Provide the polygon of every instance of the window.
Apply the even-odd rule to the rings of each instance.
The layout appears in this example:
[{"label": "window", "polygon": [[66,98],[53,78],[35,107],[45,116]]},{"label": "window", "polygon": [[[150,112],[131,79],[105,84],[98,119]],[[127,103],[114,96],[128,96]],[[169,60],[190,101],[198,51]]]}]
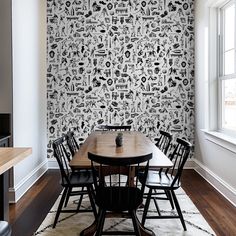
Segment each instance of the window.
[{"label": "window", "polygon": [[231,0],[219,8],[219,28],[219,42],[218,46],[219,64],[218,80],[219,84],[219,119],[219,130],[226,132],[232,132],[236,133],[236,39],[235,35],[236,17],[236,0]]}]

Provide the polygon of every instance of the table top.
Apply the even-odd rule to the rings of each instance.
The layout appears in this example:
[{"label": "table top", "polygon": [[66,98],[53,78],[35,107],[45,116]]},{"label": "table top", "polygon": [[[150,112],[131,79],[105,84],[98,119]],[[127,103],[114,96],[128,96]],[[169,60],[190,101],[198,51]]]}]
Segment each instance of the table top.
[{"label": "table top", "polygon": [[173,164],[165,154],[159,150],[151,140],[143,134],[139,132],[133,131],[123,131],[123,147],[116,147],[115,139],[118,132],[114,131],[95,131],[89,135],[79,150],[74,156],[70,163],[71,168],[76,168],[87,167],[87,168],[91,166],[91,162],[88,158],[88,152],[94,153],[94,154],[116,158],[123,157],[129,157],[145,155],[153,152],[153,157],[150,161],[148,166],[158,168],[165,167],[171,167]]},{"label": "table top", "polygon": [[32,148],[13,148],[11,147],[7,148],[3,147],[5,148],[0,148],[0,174],[4,173],[5,172],[22,160],[28,156],[32,153]]}]

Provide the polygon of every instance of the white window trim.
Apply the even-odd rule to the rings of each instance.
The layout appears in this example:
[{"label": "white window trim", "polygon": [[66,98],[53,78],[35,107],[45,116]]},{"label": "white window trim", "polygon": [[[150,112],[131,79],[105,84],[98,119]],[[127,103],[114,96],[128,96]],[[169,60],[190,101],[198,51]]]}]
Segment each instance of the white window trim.
[{"label": "white window trim", "polygon": [[[207,110],[208,114],[207,121],[207,125],[206,129],[201,129],[201,131],[205,133],[205,136],[207,140],[216,144],[236,154],[236,138],[232,137],[232,133],[229,133],[225,130],[219,130],[219,124],[221,117],[220,112],[221,108],[219,109],[218,105],[220,104],[218,100],[220,92],[219,89],[221,89],[219,85],[219,73],[220,75],[219,66],[219,56],[216,49],[219,43],[219,38],[216,37],[218,30],[218,9],[223,6],[227,2],[224,0],[217,0],[219,1],[212,0],[208,0],[206,4],[208,8],[209,17],[208,28],[208,48],[206,54],[208,58],[208,69],[207,73],[208,81],[208,105]],[[224,78],[232,78],[233,75],[229,75]]]},{"label": "white window trim", "polygon": [[[223,99],[222,92],[222,84],[224,80],[235,79],[236,77],[236,72],[228,75],[223,75],[224,67],[224,56],[220,57],[218,53],[217,59],[218,67],[218,81],[217,79],[218,87],[218,92],[217,96],[218,102],[218,111],[217,116],[218,118],[217,131],[221,133],[227,134],[230,136],[234,136],[236,135],[236,131],[225,128],[223,128],[222,123],[223,123],[222,118],[222,108],[223,110],[222,103]],[[235,0],[222,0],[222,2],[217,5],[216,4],[217,10],[217,20],[218,20],[215,34],[217,34],[218,35],[217,50],[218,51],[223,55],[225,51],[224,48],[224,38],[222,37],[224,29],[222,23],[220,26],[219,22],[220,20],[223,24],[223,17],[222,13],[220,9],[224,9],[231,4],[236,2]],[[235,41],[234,45],[236,45],[236,35],[234,36]],[[235,65],[234,66],[236,71],[236,59],[235,61]],[[236,16],[236,6],[235,8],[235,18]],[[234,50],[236,50],[236,47],[234,47]],[[234,33],[236,34],[236,31]],[[236,57],[236,52],[235,55]]]},{"label": "white window trim", "polygon": [[210,131],[205,129],[201,129],[201,131],[205,133],[205,136],[208,141],[215,143],[215,144],[224,148],[236,154],[236,138],[234,138],[231,136],[227,135],[227,134],[215,131]]},{"label": "white window trim", "polygon": [[[224,46],[224,38],[220,37],[221,36],[225,33],[223,33],[224,27],[223,28],[224,23],[224,19],[222,13],[220,9],[224,10],[233,3],[235,3],[235,0],[224,0],[222,4],[217,7],[218,9],[217,13],[218,17],[218,20],[223,24],[219,25],[219,22],[218,23],[218,32],[217,32],[219,40],[218,44],[220,44],[216,47],[220,48],[220,53],[223,54],[226,52]],[[221,62],[218,58],[219,68],[219,72],[218,70],[219,75],[219,79],[221,80],[225,80],[226,79],[231,78],[236,75],[236,73],[233,73],[228,75],[224,75],[223,73],[225,69],[224,68],[225,65],[224,60],[225,59],[223,55],[222,57],[222,61]],[[236,59],[234,66],[236,70]],[[236,7],[235,9],[235,14],[236,12]],[[234,49],[235,51],[235,47],[231,49]],[[235,15],[236,17],[236,14]],[[234,38],[235,40],[235,37]],[[234,44],[235,46],[235,43]]]}]

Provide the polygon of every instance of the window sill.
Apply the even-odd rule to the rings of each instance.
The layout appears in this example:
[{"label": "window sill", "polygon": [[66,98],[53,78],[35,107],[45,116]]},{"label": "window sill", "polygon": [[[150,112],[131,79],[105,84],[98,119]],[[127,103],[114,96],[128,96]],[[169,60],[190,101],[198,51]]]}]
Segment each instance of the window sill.
[{"label": "window sill", "polygon": [[233,137],[223,133],[215,131],[210,131],[205,129],[201,129],[205,134],[207,140],[216,144],[234,153],[236,153],[236,138]]}]

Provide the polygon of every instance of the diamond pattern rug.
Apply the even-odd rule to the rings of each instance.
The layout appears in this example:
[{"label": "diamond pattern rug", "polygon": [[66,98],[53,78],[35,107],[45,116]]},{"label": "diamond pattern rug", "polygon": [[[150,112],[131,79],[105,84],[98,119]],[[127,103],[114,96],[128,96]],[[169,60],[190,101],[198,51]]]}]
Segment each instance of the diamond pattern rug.
[{"label": "diamond pattern rug", "polygon": [[[156,235],[161,236],[198,236],[215,235],[214,231],[211,228],[190,199],[181,188],[176,191],[177,197],[179,201],[180,206],[182,210],[186,225],[187,231],[183,231],[182,225],[179,219],[147,219],[146,222],[145,227],[152,230]],[[94,217],[92,213],[61,213],[57,225],[55,229],[52,228],[56,210],[58,205],[60,196],[59,197],[50,211],[38,229],[34,234],[34,236],[60,236],[64,235],[69,236],[76,236],[80,235],[80,232],[88,226],[94,221]],[[105,230],[118,230],[133,231],[132,224],[130,219],[106,219],[104,227]],[[172,210],[169,202],[161,200],[158,203],[162,214],[175,214],[175,210]],[[74,196],[71,197],[67,208],[75,209],[77,205],[78,197]],[[87,197],[85,196],[82,203],[82,208],[89,208],[89,202]],[[149,214],[154,214],[155,207],[152,200],[149,210]],[[143,209],[138,209],[137,213],[139,220],[142,217]]]}]

